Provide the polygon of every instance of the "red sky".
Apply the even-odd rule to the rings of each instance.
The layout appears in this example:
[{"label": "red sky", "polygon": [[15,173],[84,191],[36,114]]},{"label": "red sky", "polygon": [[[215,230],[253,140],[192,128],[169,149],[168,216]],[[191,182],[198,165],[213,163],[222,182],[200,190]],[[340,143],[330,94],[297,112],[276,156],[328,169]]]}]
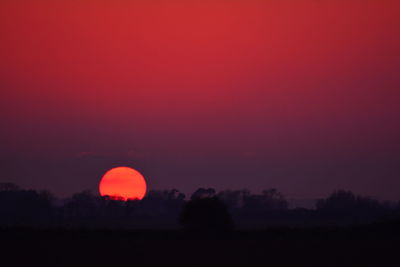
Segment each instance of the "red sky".
[{"label": "red sky", "polygon": [[188,193],[199,186],[212,186],[218,189],[233,188],[248,188],[255,192],[274,186],[290,196],[311,197],[323,195],[340,188],[385,198],[398,198],[400,192],[399,125],[400,105],[400,5],[398,1],[372,0],[323,1],[305,0],[256,1],[242,0],[187,1],[125,0],[42,1],[2,0],[0,4],[0,121],[3,126],[0,136],[4,144],[0,155],[5,174],[1,179],[16,182],[22,186],[48,189],[62,196],[88,188],[95,190],[102,173],[115,165],[126,164],[138,169],[146,176],[150,189],[177,187]]}]

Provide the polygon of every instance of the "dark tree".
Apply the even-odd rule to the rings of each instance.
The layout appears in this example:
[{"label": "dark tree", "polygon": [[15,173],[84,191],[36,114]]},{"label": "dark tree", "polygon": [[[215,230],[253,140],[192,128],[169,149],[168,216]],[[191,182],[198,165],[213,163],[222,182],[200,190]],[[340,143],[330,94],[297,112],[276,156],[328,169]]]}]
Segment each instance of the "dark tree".
[{"label": "dark tree", "polygon": [[47,220],[49,220],[52,215],[52,202],[53,198],[51,194],[47,192],[41,192],[39,193],[33,190],[23,190],[11,183],[5,183],[0,185],[0,224],[27,225],[33,225],[40,224]]},{"label": "dark tree", "polygon": [[21,189],[18,185],[11,183],[5,182],[7,183],[0,183],[0,192],[14,192],[21,191]]},{"label": "dark tree", "polygon": [[93,195],[91,191],[86,190],[82,192],[74,194],[70,200],[68,200],[64,207],[64,214],[66,217],[77,218],[92,218],[98,214],[98,204],[99,202],[97,197]]},{"label": "dark tree", "polygon": [[227,208],[222,201],[221,201],[216,197],[212,197],[208,198],[196,198],[188,202],[184,207],[179,217],[179,221],[182,226],[189,231],[202,232],[222,233],[227,232],[231,230],[233,225],[231,216]]},{"label": "dark tree", "polygon": [[356,195],[350,191],[339,190],[331,194],[328,198],[319,200],[317,203],[317,211],[319,215],[333,222],[338,222],[344,224],[350,223],[354,224],[372,222],[379,220],[386,217],[391,217],[392,209],[389,204],[384,205],[378,201],[369,197],[359,196]]},{"label": "dark tree", "polygon": [[261,213],[273,211],[282,211],[288,209],[288,203],[282,193],[275,189],[268,189],[270,190],[265,190],[259,195],[246,195],[243,199],[243,209],[245,213]]},{"label": "dark tree", "polygon": [[218,198],[226,204],[229,210],[234,211],[243,207],[243,200],[250,195],[250,191],[244,189],[242,190],[228,190],[220,191],[217,195]]},{"label": "dark tree", "polygon": [[198,188],[191,196],[191,200],[197,199],[200,198],[210,198],[215,197],[216,193],[215,189],[211,188]]},{"label": "dark tree", "polygon": [[369,197],[360,196],[356,196],[355,194],[350,191],[339,190],[330,195],[327,199],[322,199],[317,202],[317,209],[320,210],[332,211],[332,212],[336,211],[347,212],[345,211],[354,212],[354,211],[361,212],[372,212],[380,210],[385,206],[378,201]]},{"label": "dark tree", "polygon": [[350,191],[338,190],[330,195],[327,199],[324,199],[318,200],[317,205],[317,209],[319,210],[336,211],[345,211],[354,210],[357,205],[357,199],[355,195]]},{"label": "dark tree", "polygon": [[176,189],[170,190],[153,190],[149,191],[145,198],[141,202],[141,207],[144,213],[155,215],[166,216],[177,216],[183,205],[184,201],[185,195]]}]

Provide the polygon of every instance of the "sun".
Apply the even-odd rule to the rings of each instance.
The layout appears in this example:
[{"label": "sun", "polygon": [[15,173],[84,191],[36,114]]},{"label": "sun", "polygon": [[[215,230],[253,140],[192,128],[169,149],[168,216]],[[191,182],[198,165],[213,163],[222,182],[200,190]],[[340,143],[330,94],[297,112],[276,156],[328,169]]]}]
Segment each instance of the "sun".
[{"label": "sun", "polygon": [[132,168],[128,167],[117,167],[111,169],[104,174],[99,184],[99,191],[101,196],[108,196],[112,198],[121,199],[125,201],[129,199],[137,199],[141,200],[145,196],[147,185],[146,187],[146,182],[142,174],[136,170]]}]

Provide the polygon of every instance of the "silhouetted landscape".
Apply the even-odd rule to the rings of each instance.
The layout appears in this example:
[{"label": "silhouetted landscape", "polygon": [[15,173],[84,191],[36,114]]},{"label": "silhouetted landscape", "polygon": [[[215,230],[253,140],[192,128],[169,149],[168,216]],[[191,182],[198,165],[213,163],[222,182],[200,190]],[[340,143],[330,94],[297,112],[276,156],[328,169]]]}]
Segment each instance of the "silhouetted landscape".
[{"label": "silhouetted landscape", "polygon": [[58,200],[50,193],[22,189],[12,183],[2,183],[0,187],[1,234],[3,257],[16,265],[35,264],[54,266],[69,266],[79,264],[108,266],[163,265],[217,265],[228,264],[290,266],[308,266],[312,265],[335,266],[396,266],[398,246],[400,238],[400,203],[382,202],[366,197],[358,196],[351,192],[340,190],[317,202],[316,209],[289,209],[284,195],[275,189],[264,190],[261,194],[252,194],[246,190],[216,192],[213,188],[200,188],[187,198],[177,190],[150,191],[144,199],[124,201],[94,195],[87,190],[62,201]]},{"label": "silhouetted landscape", "polygon": [[144,199],[124,201],[106,196],[102,197],[95,195],[89,191],[80,192],[67,199],[61,200],[57,199],[49,192],[20,189],[16,184],[4,183],[0,186],[0,203],[1,225],[5,227],[9,226],[30,227],[96,228],[153,229],[167,229],[211,227],[237,229],[263,229],[267,227],[281,227],[348,226],[391,221],[400,218],[400,202],[381,202],[369,197],[358,196],[350,191],[340,190],[333,192],[328,198],[317,200],[315,209],[296,208],[290,209],[287,201],[282,193],[275,189],[264,190],[261,194],[253,194],[246,190],[228,190],[217,192],[211,188],[200,188],[187,198],[176,189],[168,190],[150,190]]},{"label": "silhouetted landscape", "polygon": [[0,0],[0,267],[151,266],[224,266],[311,267],[400,267],[400,0],[52,0]]}]

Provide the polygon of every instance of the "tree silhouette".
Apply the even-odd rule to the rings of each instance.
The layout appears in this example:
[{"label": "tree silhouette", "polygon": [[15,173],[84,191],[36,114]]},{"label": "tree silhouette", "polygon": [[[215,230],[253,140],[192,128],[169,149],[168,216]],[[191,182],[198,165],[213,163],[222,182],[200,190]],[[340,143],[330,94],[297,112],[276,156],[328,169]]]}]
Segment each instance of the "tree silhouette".
[{"label": "tree silhouette", "polygon": [[51,217],[53,208],[52,205],[53,196],[49,193],[44,191],[39,193],[33,190],[23,190],[11,183],[4,183],[0,185],[0,216],[2,224],[25,225],[34,225],[47,220]]},{"label": "tree silhouette", "polygon": [[344,211],[353,210],[357,205],[357,200],[355,195],[351,191],[339,190],[333,193],[326,199],[321,199],[317,201],[317,205],[316,205],[318,210],[339,211]]},{"label": "tree silhouette", "polygon": [[184,201],[185,195],[176,189],[170,190],[153,190],[149,191],[145,198],[140,202],[141,204],[142,212],[151,215],[173,216],[177,216],[183,205]]},{"label": "tree silhouette", "polygon": [[272,211],[278,211],[287,210],[288,204],[285,198],[282,193],[281,193],[275,189],[268,189],[270,190],[265,190],[259,195],[246,195],[243,200],[243,209],[245,213],[262,213]]},{"label": "tree silhouette", "polygon": [[363,223],[376,221],[382,218],[390,216],[391,211],[390,205],[386,203],[385,205],[376,200],[369,197],[359,196],[350,191],[338,190],[331,194],[328,198],[324,199],[318,200],[317,205],[317,210],[319,215],[333,222],[348,223]]},{"label": "tree silhouette", "polygon": [[98,206],[99,202],[97,197],[93,195],[92,191],[87,190],[82,192],[74,194],[70,200],[68,200],[64,207],[65,212],[64,212],[67,217],[78,218],[92,218],[97,215],[98,211]]},{"label": "tree silhouette", "polygon": [[227,205],[228,209],[232,211],[234,211],[243,207],[244,198],[249,196],[250,192],[249,191],[244,189],[245,190],[228,190],[220,191],[217,195],[218,198]]},{"label": "tree silhouette", "polygon": [[6,191],[10,192],[10,191],[12,192],[21,191],[21,189],[18,185],[11,183],[5,182],[7,183],[0,183],[0,192],[6,192]]},{"label": "tree silhouette", "polygon": [[361,212],[370,212],[382,209],[385,207],[378,201],[369,197],[360,196],[356,196],[353,192],[349,191],[340,190],[333,193],[326,199],[322,199],[317,202],[317,209],[319,210],[335,212],[335,211],[342,212],[352,212],[356,211]]},{"label": "tree silhouette", "polygon": [[202,188],[198,188],[191,196],[191,200],[197,199],[200,198],[211,198],[215,196],[216,194],[216,193],[215,189],[211,188],[206,188],[208,189]]}]

